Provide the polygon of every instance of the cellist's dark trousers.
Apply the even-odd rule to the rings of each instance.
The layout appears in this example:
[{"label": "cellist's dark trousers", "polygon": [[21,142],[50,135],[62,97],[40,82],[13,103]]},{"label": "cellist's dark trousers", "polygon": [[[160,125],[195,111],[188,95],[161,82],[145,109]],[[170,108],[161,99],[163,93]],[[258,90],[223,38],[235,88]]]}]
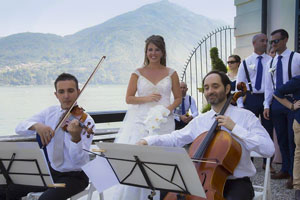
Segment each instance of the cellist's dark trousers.
[{"label": "cellist's dark trousers", "polygon": [[254,196],[254,190],[251,181],[249,177],[243,177],[245,178],[240,178],[231,180],[227,180],[225,184],[224,191],[224,198],[227,200],[252,200]]}]

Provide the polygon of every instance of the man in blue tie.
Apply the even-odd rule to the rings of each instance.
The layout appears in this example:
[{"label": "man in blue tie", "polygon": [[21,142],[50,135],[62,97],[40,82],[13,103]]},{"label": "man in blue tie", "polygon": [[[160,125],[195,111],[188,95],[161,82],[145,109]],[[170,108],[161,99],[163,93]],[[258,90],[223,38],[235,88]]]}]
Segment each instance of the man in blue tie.
[{"label": "man in blue tie", "polygon": [[[186,126],[191,120],[197,116],[198,116],[198,111],[194,98],[189,95],[186,94],[188,89],[187,86],[188,85],[184,82],[182,82],[180,83],[180,87],[182,94],[182,102],[174,111],[175,125],[175,129],[178,130]],[[189,110],[191,110],[191,113],[189,113]]]},{"label": "man in blue tie", "polygon": [[[269,70],[267,64],[271,57],[265,53],[267,48],[267,44],[268,40],[266,35],[262,33],[256,35],[252,38],[252,42],[254,50],[254,52],[242,62],[240,66],[239,66],[237,78],[237,83],[242,82],[246,83],[247,87],[247,94],[244,103],[243,98],[239,98],[237,103],[238,107],[243,107],[251,111],[258,117],[260,116],[261,122],[263,126],[269,134],[272,139],[273,137],[273,128],[272,121],[268,120],[263,117],[264,106],[263,105],[264,99],[265,83],[264,85],[265,72]],[[264,159],[263,169],[265,166],[266,160]],[[275,172],[275,170],[271,167],[271,172]]]},{"label": "man in blue tie", "polygon": [[[293,122],[294,118],[294,113],[282,105],[275,99],[273,97],[274,90],[279,88],[293,77],[299,75],[300,75],[300,53],[294,53],[287,48],[287,44],[289,36],[287,32],[283,29],[279,29],[271,32],[271,39],[270,44],[272,48],[276,50],[276,56],[268,63],[269,69],[266,74],[265,85],[264,117],[267,119],[271,117],[276,131],[278,142],[282,157],[282,166],[281,170],[277,173],[271,176],[272,179],[288,179],[286,186],[289,190],[293,188],[293,179],[292,181],[293,170],[294,152],[295,148],[294,137],[294,133],[292,127]],[[293,102],[293,98],[294,97],[290,96],[285,97],[291,102]]]}]

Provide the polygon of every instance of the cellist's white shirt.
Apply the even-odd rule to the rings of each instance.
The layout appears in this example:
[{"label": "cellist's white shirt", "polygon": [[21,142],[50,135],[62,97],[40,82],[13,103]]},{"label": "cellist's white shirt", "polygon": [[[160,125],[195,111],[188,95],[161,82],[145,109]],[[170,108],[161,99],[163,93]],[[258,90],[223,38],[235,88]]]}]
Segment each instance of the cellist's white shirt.
[{"label": "cellist's white shirt", "polygon": [[[53,137],[50,142],[46,147],[51,167],[57,171],[63,172],[76,171],[82,171],[81,167],[89,161],[89,157],[88,152],[84,151],[83,149],[89,150],[90,146],[92,142],[93,135],[89,138],[86,137],[86,134],[81,136],[81,141],[77,143],[71,142],[71,135],[65,131],[64,144],[64,161],[62,165],[57,168],[52,164],[54,147],[54,142]],[[45,109],[39,113],[20,123],[18,125],[15,130],[17,134],[35,134],[36,132],[28,129],[33,125],[37,123],[41,123],[51,127],[54,130],[58,122],[60,117],[66,110],[62,110],[60,106],[52,106]],[[93,119],[88,115],[88,117],[84,124],[87,125],[88,122],[90,122],[92,127],[94,123]]]},{"label": "cellist's white shirt", "polygon": [[[221,127],[221,128],[232,134],[233,137],[241,144],[242,150],[242,154],[241,159],[238,165],[234,171],[233,176],[229,177],[230,179],[239,178],[247,176],[251,177],[251,176],[255,175],[256,171],[255,167],[252,162],[250,158],[250,152],[254,151],[261,155],[265,157],[271,157],[275,151],[274,144],[266,130],[264,129],[259,120],[253,113],[245,109],[240,108],[230,105],[225,113],[225,116],[229,116],[236,124],[234,128],[231,132],[226,129],[227,128]],[[214,122],[215,120],[215,114],[216,114],[214,110],[210,110],[210,111],[200,115],[192,120],[186,127],[180,130],[175,131],[170,134],[151,136],[144,138],[147,141],[148,145],[165,146],[179,146],[181,147],[192,142],[201,134],[209,130]]]}]

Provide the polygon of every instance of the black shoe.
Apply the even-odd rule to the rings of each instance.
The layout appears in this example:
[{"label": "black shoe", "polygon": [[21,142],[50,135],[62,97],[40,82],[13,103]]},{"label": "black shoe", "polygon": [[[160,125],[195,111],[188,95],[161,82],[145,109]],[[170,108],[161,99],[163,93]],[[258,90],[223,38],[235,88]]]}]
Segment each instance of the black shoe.
[{"label": "black shoe", "polygon": [[293,179],[291,176],[286,183],[286,188],[289,189],[293,189]]},{"label": "black shoe", "polygon": [[278,171],[280,172],[271,175],[271,179],[286,179],[290,178],[290,175],[286,172]]}]

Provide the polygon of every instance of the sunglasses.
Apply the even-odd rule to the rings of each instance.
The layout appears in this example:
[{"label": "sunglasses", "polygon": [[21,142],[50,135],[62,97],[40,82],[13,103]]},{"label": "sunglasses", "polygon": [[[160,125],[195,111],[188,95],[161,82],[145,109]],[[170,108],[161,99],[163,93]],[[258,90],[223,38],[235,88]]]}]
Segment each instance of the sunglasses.
[{"label": "sunglasses", "polygon": [[237,61],[229,61],[226,63],[231,64],[237,63]]},{"label": "sunglasses", "polygon": [[281,41],[279,40],[284,40],[286,38],[279,38],[281,39],[277,39],[269,41],[269,43],[271,46],[274,42],[274,44],[277,44]]}]

